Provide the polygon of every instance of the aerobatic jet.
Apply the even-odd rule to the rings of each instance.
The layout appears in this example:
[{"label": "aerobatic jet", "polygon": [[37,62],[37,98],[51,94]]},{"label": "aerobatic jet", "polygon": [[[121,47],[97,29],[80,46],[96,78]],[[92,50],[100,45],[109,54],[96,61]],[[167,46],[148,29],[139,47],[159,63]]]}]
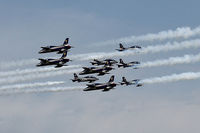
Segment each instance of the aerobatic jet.
[{"label": "aerobatic jet", "polygon": [[64,66],[67,66],[64,64],[72,60],[65,58],[67,55],[67,51],[64,51],[64,52],[61,58],[57,59],[41,59],[40,57],[39,61],[40,59],[40,63],[35,66],[39,66],[37,67],[42,66],[55,65],[55,69],[56,68]]},{"label": "aerobatic jet", "polygon": [[101,61],[101,60],[94,59],[94,60],[90,62],[92,65],[105,65],[112,66],[114,64],[118,63],[116,60],[112,59],[106,59]]},{"label": "aerobatic jet", "polygon": [[139,63],[141,62],[135,61],[127,63],[124,63],[122,59],[120,59],[120,63],[118,65],[119,69],[121,67],[125,68],[126,67],[134,67],[134,69],[137,69],[137,65],[141,64]]},{"label": "aerobatic jet", "polygon": [[97,90],[108,91],[112,89],[115,89],[113,88],[117,86],[116,82],[115,84],[114,81],[114,75],[112,75],[110,79],[107,83],[101,83],[87,84],[87,87],[82,91],[90,91]]},{"label": "aerobatic jet", "polygon": [[68,44],[69,40],[69,38],[66,38],[63,44],[64,45],[56,46],[52,46],[40,47],[42,48],[39,52],[40,54],[43,53],[57,52],[57,54],[61,54],[65,51],[71,49],[69,48],[74,48]]},{"label": "aerobatic jet", "polygon": [[91,83],[97,80],[99,80],[99,79],[93,76],[77,77],[79,76],[75,73],[74,74],[74,79],[70,79],[74,82],[77,82],[75,81],[80,82],[87,82]]},{"label": "aerobatic jet", "polygon": [[82,67],[84,70],[78,74],[80,75],[91,74],[98,73],[98,76],[103,76],[101,75],[110,74],[108,72],[112,70],[113,69],[115,69],[110,66],[104,66],[102,67]]},{"label": "aerobatic jet", "polygon": [[124,51],[130,49],[141,49],[141,46],[137,46],[137,45],[125,48],[120,42],[119,47],[121,48],[115,50],[121,51]]},{"label": "aerobatic jet", "polygon": [[122,85],[127,85],[125,86],[132,85],[136,85],[136,87],[139,87],[143,85],[138,82],[141,80],[137,79],[129,81],[127,81],[125,77],[122,77],[122,82],[118,82]]}]

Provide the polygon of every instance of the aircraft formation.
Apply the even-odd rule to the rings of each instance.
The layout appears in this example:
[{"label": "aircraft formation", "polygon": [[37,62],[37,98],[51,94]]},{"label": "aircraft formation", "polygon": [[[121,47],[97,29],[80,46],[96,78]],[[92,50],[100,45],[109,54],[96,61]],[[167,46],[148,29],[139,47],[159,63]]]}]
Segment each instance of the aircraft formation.
[{"label": "aircraft formation", "polygon": [[40,47],[43,48],[39,51],[39,55],[40,54],[44,53],[57,52],[57,54],[62,54],[61,58],[57,59],[50,59],[52,58],[45,59],[39,58],[40,62],[40,63],[36,65],[37,67],[44,66],[55,65],[55,68],[62,67],[62,66],[66,66],[65,64],[70,61],[73,61],[71,60],[66,58],[67,54],[67,53],[69,50],[69,49],[73,48],[72,46],[68,44],[69,40],[69,38],[66,38],[63,44],[64,45],[56,46],[52,46]]},{"label": "aircraft formation", "polygon": [[[106,59],[102,60],[94,59],[90,63],[94,66],[90,67],[81,67],[84,69],[78,74],[74,73],[74,79],[70,79],[74,82],[79,82],[77,83],[83,82],[87,82],[90,84],[86,84],[86,88],[82,90],[85,91],[90,91],[97,90],[108,91],[115,88],[118,85],[126,85],[126,86],[130,85],[134,85],[137,87],[139,87],[143,85],[139,81],[139,79],[128,81],[127,81],[125,77],[122,77],[122,81],[118,83],[115,83],[114,80],[115,76],[113,74],[110,78],[108,82],[102,83],[92,83],[95,82],[100,79],[94,76],[87,76],[81,77],[77,75],[81,75],[97,74],[97,76],[102,76],[108,74],[110,74],[110,71],[115,70],[114,66],[115,64],[118,68],[123,67],[121,68],[131,67],[135,69],[137,69],[140,62],[138,61],[134,61],[126,63],[121,59],[119,59],[119,62],[113,59]],[[61,57],[57,59],[53,59],[49,58],[50,59],[45,59],[39,58],[40,62],[40,63],[35,66],[39,67],[43,66],[54,65],[56,69],[57,68],[60,67],[67,66],[66,63],[73,60],[71,60],[67,58],[67,54],[71,48],[74,48],[68,43],[70,38],[66,38],[63,44],[59,46],[52,46],[40,47],[42,48],[39,52],[39,54],[54,52],[57,52],[57,54],[62,54],[62,56]],[[134,46],[128,47],[124,47],[120,42],[119,46],[120,48],[115,50],[120,52],[126,50],[141,49],[141,47],[136,45]]]}]

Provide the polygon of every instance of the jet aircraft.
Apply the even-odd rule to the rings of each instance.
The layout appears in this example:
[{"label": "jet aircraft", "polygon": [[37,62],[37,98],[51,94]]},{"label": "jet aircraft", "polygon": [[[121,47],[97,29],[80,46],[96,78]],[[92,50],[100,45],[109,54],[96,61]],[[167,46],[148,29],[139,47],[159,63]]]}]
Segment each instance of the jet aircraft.
[{"label": "jet aircraft", "polygon": [[101,75],[110,74],[108,72],[112,70],[113,69],[115,69],[110,66],[104,66],[102,67],[82,67],[84,70],[78,74],[80,75],[91,74],[98,73],[98,76],[103,76]]},{"label": "jet aircraft", "polygon": [[112,75],[110,79],[107,83],[101,83],[87,84],[87,87],[82,91],[90,91],[97,90],[108,91],[112,89],[118,85],[115,83],[114,82],[114,75]]},{"label": "jet aircraft", "polygon": [[119,47],[121,48],[115,50],[121,51],[124,51],[130,49],[137,49],[135,48],[140,49],[141,49],[141,46],[137,46],[137,45],[125,48],[120,42]]},{"label": "jet aircraft", "polygon": [[94,60],[90,62],[92,65],[105,65],[112,66],[114,64],[118,63],[116,60],[112,59],[106,59],[101,61],[101,60],[94,59]]},{"label": "jet aircraft", "polygon": [[64,64],[72,60],[65,58],[67,55],[67,51],[64,51],[64,52],[61,58],[57,59],[41,59],[40,57],[39,61],[40,59],[40,63],[35,66],[39,66],[37,67],[41,66],[56,65],[55,68],[61,67],[66,65]]},{"label": "jet aircraft", "polygon": [[97,80],[99,80],[99,79],[93,76],[87,76],[80,78],[82,77],[78,77],[78,76],[75,72],[74,75],[74,79],[72,79],[73,82],[77,82],[75,81],[80,82],[87,82],[91,83]]},{"label": "jet aircraft", "polygon": [[136,85],[136,87],[139,87],[143,85],[139,83],[140,80],[139,79],[128,81],[127,81],[125,77],[122,77],[122,82],[118,82],[122,85],[127,85],[125,86],[132,85]]},{"label": "jet aircraft", "polygon": [[52,46],[40,47],[42,48],[39,52],[40,54],[43,53],[57,52],[57,54],[61,54],[65,51],[71,49],[69,48],[74,48],[68,44],[69,40],[69,38],[66,38],[63,44],[64,45],[56,46]]},{"label": "jet aircraft", "polygon": [[120,59],[120,63],[118,65],[119,69],[121,67],[125,67],[123,68],[128,67],[134,67],[134,69],[137,69],[137,65],[141,63],[137,61],[130,62],[128,63],[124,63],[122,59]]}]

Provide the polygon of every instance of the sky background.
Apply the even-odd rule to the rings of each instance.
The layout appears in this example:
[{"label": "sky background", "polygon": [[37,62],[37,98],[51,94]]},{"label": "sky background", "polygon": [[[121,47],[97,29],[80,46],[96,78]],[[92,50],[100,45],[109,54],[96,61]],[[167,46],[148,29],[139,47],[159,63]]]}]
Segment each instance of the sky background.
[{"label": "sky background", "polygon": [[[47,133],[64,133],[68,132],[75,133],[79,132],[84,133],[92,132],[99,133],[120,133],[122,132],[131,133],[135,132],[140,133],[189,133],[187,132],[199,133],[200,129],[199,125],[200,117],[199,113],[200,109],[200,101],[199,80],[193,80],[170,83],[144,85],[143,87],[137,88],[133,86],[127,87],[118,87],[114,90],[104,93],[100,91],[90,92],[76,91],[52,93],[20,94],[4,95],[0,96],[0,132],[3,133]],[[125,0],[121,1],[111,0],[103,0],[99,1],[93,0],[59,0],[55,1],[51,0],[38,0],[30,1],[20,0],[16,1],[8,0],[0,0],[0,47],[0,62],[44,57],[50,57],[55,56],[55,53],[39,55],[38,52],[41,46],[54,45],[61,45],[66,37],[70,37],[70,42],[75,48],[70,51],[70,55],[82,53],[97,52],[111,52],[118,47],[118,44],[106,46],[96,46],[95,43],[133,35],[141,35],[149,33],[156,33],[160,31],[186,26],[194,28],[200,25],[199,13],[200,11],[199,6],[200,2],[196,0],[167,0],[155,0],[151,1],[139,0]],[[116,75],[116,81],[120,81],[122,76],[126,76],[128,80],[137,78],[142,79],[191,71],[196,72],[200,71],[199,67],[200,63],[186,64],[173,66],[169,66],[146,68],[135,70],[129,68],[111,72]],[[122,58],[126,61],[130,61],[137,60],[143,62],[158,59],[162,59],[174,56],[182,56],[185,54],[196,54],[200,51],[197,49],[186,49],[188,50],[166,52],[162,53],[124,57]],[[69,80],[73,75],[63,75],[61,76],[51,77],[44,79],[39,79],[27,82],[32,83],[40,81],[47,81],[62,80],[66,81],[65,86],[77,86]],[[161,42],[138,42],[142,46],[151,45],[174,41],[173,39]],[[89,61],[81,62],[74,61],[70,64],[81,64],[89,66]],[[99,82],[104,82],[108,80],[111,75],[102,76]],[[35,66],[28,66],[28,68],[35,68]],[[133,44],[124,44],[129,46]],[[15,69],[23,69],[21,68],[12,68]]]}]

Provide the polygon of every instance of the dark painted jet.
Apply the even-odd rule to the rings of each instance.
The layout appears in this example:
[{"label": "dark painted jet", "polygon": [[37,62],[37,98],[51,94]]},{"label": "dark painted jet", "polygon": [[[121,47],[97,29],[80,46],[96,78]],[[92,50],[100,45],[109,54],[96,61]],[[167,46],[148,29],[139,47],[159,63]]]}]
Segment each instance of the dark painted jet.
[{"label": "dark painted jet", "polygon": [[123,68],[128,67],[134,67],[134,69],[137,69],[137,65],[141,64],[139,63],[141,62],[135,61],[127,63],[124,63],[122,59],[120,59],[120,63],[118,65],[119,69],[121,67],[125,67]]},{"label": "dark painted jet", "polygon": [[114,64],[118,63],[116,60],[112,59],[106,59],[101,61],[101,60],[94,59],[94,60],[90,62],[92,65],[105,65],[112,66]]},{"label": "dark painted jet", "polygon": [[79,76],[75,73],[74,74],[74,79],[72,79],[73,82],[77,82],[75,81],[80,82],[87,82],[91,83],[97,80],[99,80],[99,79],[93,76],[77,77]]},{"label": "dark painted jet", "polygon": [[43,49],[39,51],[40,54],[43,53],[57,52],[57,54],[61,54],[65,51],[70,49],[71,48],[73,47],[68,44],[69,38],[66,38],[63,44],[64,45],[56,46],[52,46],[40,47]]},{"label": "dark painted jet", "polygon": [[110,79],[107,83],[101,83],[87,84],[87,87],[82,91],[90,91],[97,90],[108,91],[112,89],[115,89],[113,88],[117,86],[116,82],[115,84],[114,81],[114,75],[112,75]]},{"label": "dark painted jet", "polygon": [[62,67],[63,66],[67,66],[64,64],[72,60],[65,58],[67,55],[67,51],[64,51],[64,52],[61,58],[57,59],[41,59],[40,57],[39,61],[40,59],[40,63],[35,66],[39,66],[37,67],[41,66],[56,65],[55,68]]},{"label": "dark painted jet", "polygon": [[108,72],[112,70],[113,69],[115,69],[109,66],[104,66],[102,67],[83,67],[84,70],[78,74],[80,75],[91,74],[98,73],[98,76],[103,76],[101,75],[110,74]]},{"label": "dark painted jet", "polygon": [[125,77],[122,77],[122,82],[118,82],[122,85],[127,85],[125,86],[132,85],[136,85],[136,87],[139,87],[143,85],[139,83],[140,80],[139,79],[128,81],[127,81]]},{"label": "dark painted jet", "polygon": [[124,51],[130,49],[141,49],[141,46],[137,46],[137,45],[125,48],[120,42],[119,47],[121,48],[115,50],[121,51]]}]

